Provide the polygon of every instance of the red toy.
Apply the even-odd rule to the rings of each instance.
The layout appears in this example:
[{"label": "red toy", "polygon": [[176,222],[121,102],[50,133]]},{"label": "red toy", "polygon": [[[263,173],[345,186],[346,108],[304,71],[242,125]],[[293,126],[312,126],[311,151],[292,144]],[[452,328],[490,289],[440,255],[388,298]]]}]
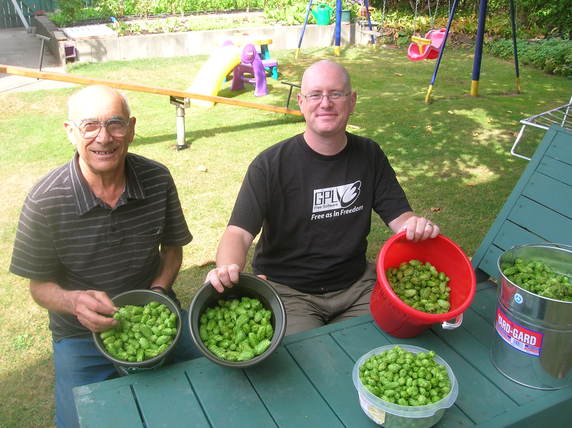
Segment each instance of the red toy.
[{"label": "red toy", "polygon": [[442,47],[446,32],[446,28],[442,28],[438,30],[432,30],[426,33],[425,38],[413,36],[412,39],[413,43],[410,44],[408,50],[408,58],[413,61],[428,59],[433,59],[437,58]]}]

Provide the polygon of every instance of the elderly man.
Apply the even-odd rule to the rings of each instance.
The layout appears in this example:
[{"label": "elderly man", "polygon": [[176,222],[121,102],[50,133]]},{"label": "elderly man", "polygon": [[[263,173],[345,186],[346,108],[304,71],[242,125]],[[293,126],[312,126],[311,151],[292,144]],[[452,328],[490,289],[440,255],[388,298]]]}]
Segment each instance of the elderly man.
[{"label": "elderly man", "polygon": [[320,61],[309,67],[303,76],[298,102],[306,122],[305,132],[270,147],[257,156],[248,168],[228,225],[220,241],[216,258],[217,267],[209,272],[206,279],[220,292],[238,282],[238,274],[245,266],[247,252],[255,236],[263,229],[252,262],[253,272],[270,280],[283,299],[287,313],[287,334],[293,333],[368,313],[370,295],[376,280],[375,265],[366,262],[367,237],[370,230],[371,210],[375,211],[394,233],[405,230],[408,239],[416,241],[436,237],[440,229],[428,220],[414,214],[387,158],[376,142],[346,132],[347,122],[356,105],[356,93],[352,90],[349,76],[344,67],[332,61]]},{"label": "elderly man", "polygon": [[[56,422],[57,427],[75,427],[78,423],[72,393],[73,387],[107,379],[116,375],[115,367],[95,347],[90,333],[108,329],[117,323],[110,315],[117,311],[109,297],[131,289],[151,289],[176,298],[171,288],[182,264],[182,247],[192,239],[182,212],[175,185],[167,167],[127,151],[134,136],[135,120],[123,95],[111,88],[99,85],[84,88],[69,98],[69,120],[64,123],[68,138],[77,149],[71,161],[49,173],[34,186],[25,200],[18,227],[10,269],[13,273],[30,279],[30,291],[35,302],[48,309],[53,342],[55,372]],[[193,358],[195,352],[188,336],[176,349],[179,359]]]}]

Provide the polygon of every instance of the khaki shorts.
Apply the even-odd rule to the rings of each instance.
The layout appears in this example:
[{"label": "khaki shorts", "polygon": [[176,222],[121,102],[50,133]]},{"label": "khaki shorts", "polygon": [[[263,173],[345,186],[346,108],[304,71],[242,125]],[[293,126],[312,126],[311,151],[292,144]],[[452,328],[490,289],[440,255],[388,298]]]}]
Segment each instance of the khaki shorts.
[{"label": "khaki shorts", "polygon": [[349,288],[322,294],[309,294],[298,291],[285,285],[270,281],[281,297],[286,309],[287,317],[287,324],[286,335],[291,334],[332,323],[370,313],[369,305],[370,301],[370,296],[376,281],[376,272],[374,264],[369,263],[363,275],[354,283]]}]

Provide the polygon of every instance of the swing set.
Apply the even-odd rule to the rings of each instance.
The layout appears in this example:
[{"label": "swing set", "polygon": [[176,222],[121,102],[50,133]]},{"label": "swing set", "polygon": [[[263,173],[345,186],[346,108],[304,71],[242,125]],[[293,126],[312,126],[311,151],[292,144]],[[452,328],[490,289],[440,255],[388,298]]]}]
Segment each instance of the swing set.
[{"label": "swing set", "polygon": [[[336,56],[340,56],[341,42],[341,32],[342,10],[342,0],[336,0],[335,15],[334,45],[334,53]],[[309,0],[306,11],[304,23],[301,30],[295,56],[296,60],[298,58],[304,35],[305,31],[312,8],[313,0]],[[379,34],[373,30],[369,9],[369,0],[364,0],[359,3],[363,3],[364,11],[366,11],[366,17],[369,30],[367,31],[370,35],[372,44],[375,45],[375,35]],[[384,14],[385,12],[385,0],[384,1]]]},{"label": "swing set", "polygon": [[[416,0],[414,14],[414,34],[411,39],[407,54],[409,59],[413,61],[418,61],[426,59],[436,59],[434,70],[425,98],[425,103],[430,103],[433,89],[444,53],[446,44],[459,0],[449,0],[449,14],[446,28],[434,29],[434,23],[439,5],[439,0],[436,1],[435,7],[431,13],[431,0],[427,0],[429,15],[431,19],[431,29],[423,37],[415,34],[416,30],[417,11],[420,0]],[[472,96],[478,96],[478,90],[484,40],[485,24],[488,5],[488,0],[480,0],[473,66],[470,94]],[[509,0],[510,10],[510,19],[512,30],[513,49],[516,80],[516,90],[518,94],[521,90],[516,37],[515,5],[513,0]],[[363,11],[365,12],[372,44],[375,44],[375,36],[383,35],[383,22],[385,17],[386,1],[383,1],[381,32],[373,32],[368,0],[359,0],[363,5]],[[340,52],[342,0],[336,0],[335,43],[334,54],[339,57]],[[309,0],[304,23],[300,35],[296,55],[297,59],[313,2]]]},{"label": "swing set", "polygon": [[[416,36],[412,36],[412,42],[409,47],[408,54],[409,59],[415,61],[423,59],[437,59],[434,70],[426,95],[425,100],[426,104],[431,102],[432,92],[437,76],[439,68],[445,49],[446,44],[450,30],[458,4],[458,0],[453,0],[452,4],[449,8],[449,14],[447,26],[438,30],[430,30],[423,38]],[[488,0],[480,0],[479,5],[478,25],[475,46],[472,77],[470,92],[470,96],[478,96],[478,89],[484,39],[485,26],[488,4]],[[512,33],[513,49],[516,79],[516,91],[520,94],[520,78],[516,37],[516,16],[514,0],[509,0],[510,10],[510,18]],[[434,20],[438,5],[438,0],[431,19],[431,26],[434,27]],[[415,13],[415,19],[417,14],[417,8],[419,0],[416,0]],[[428,0],[428,5],[430,8],[430,0]],[[431,13],[429,9],[430,17]]]}]

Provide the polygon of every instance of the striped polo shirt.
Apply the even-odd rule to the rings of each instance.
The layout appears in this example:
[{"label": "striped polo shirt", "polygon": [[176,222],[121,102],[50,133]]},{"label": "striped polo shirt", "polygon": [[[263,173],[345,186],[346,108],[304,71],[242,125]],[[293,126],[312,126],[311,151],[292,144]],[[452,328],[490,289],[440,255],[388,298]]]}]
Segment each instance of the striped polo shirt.
[{"label": "striped polo shirt", "polygon": [[[104,291],[111,297],[128,290],[148,288],[158,271],[160,262],[160,246],[184,246],[192,240],[181,207],[174,181],[169,171],[164,165],[129,152],[126,159],[126,187],[114,209],[94,195],[81,174],[77,153],[70,162],[50,172],[33,187],[26,199],[20,216],[10,268],[12,273],[38,281],[54,281],[66,290],[87,290],[92,289]],[[88,330],[80,324],[74,315],[50,312],[50,327],[54,340],[86,334]]]}]

